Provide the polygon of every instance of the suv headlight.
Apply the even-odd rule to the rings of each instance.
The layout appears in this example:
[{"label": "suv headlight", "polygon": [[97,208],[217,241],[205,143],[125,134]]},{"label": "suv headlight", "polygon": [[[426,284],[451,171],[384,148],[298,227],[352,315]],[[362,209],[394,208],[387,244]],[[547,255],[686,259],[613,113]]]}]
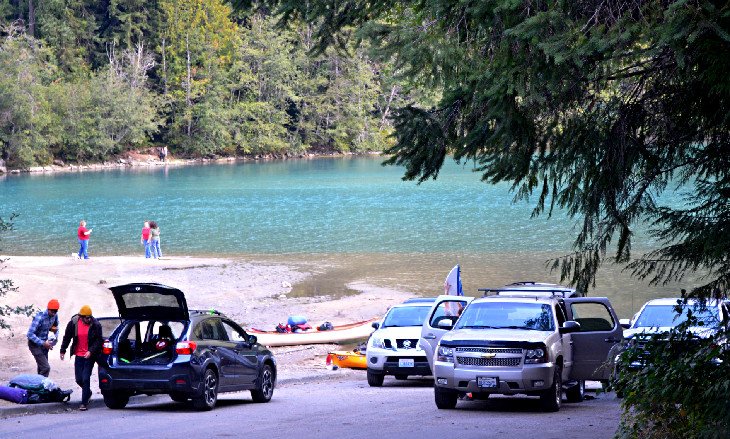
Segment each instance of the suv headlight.
[{"label": "suv headlight", "polygon": [[527,349],[525,353],[525,364],[532,364],[545,363],[547,362],[547,358],[545,349],[541,348],[535,349]]},{"label": "suv headlight", "polygon": [[439,346],[437,352],[437,361],[443,362],[454,363],[454,348]]},{"label": "suv headlight", "polygon": [[382,339],[379,337],[371,337],[371,347],[384,349],[384,346],[383,339]]}]

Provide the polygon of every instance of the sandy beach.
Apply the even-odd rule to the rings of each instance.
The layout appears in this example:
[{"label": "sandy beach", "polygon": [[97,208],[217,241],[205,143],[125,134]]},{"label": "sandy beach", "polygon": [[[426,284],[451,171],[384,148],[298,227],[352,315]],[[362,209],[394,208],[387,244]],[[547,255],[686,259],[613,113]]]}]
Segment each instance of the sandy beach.
[{"label": "sandy beach", "polygon": [[[175,287],[185,292],[188,306],[193,309],[217,309],[245,327],[272,329],[290,315],[305,315],[313,326],[328,320],[335,325],[369,319],[383,314],[391,306],[414,294],[369,284],[364,281],[352,281],[346,287],[359,293],[343,296],[288,297],[292,288],[312,275],[310,266],[247,261],[233,259],[172,257],[155,260],[134,256],[95,257],[89,260],[78,260],[63,256],[1,256],[6,260],[0,273],[0,279],[11,279],[18,290],[10,293],[3,299],[3,305],[31,305],[44,309],[49,299],[55,298],[60,301],[59,317],[63,328],[70,318],[85,304],[90,305],[95,316],[117,316],[116,304],[108,287],[133,282],[156,282]],[[23,373],[35,373],[35,363],[27,347],[26,332],[32,318],[21,316],[5,318],[12,327],[12,336],[7,330],[0,334],[0,382],[5,383],[14,376]],[[324,357],[335,345],[322,345],[303,349],[275,348],[281,376],[305,369],[324,369]],[[63,388],[72,388],[77,399],[80,391],[73,380],[73,361],[60,361],[57,346],[50,354],[51,378]],[[91,387],[98,393],[96,382]]]}]

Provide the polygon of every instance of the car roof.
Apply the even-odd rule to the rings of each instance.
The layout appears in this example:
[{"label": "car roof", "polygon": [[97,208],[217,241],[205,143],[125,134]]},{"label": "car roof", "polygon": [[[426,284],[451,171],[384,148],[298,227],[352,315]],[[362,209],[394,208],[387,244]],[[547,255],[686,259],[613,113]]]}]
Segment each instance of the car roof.
[{"label": "car roof", "polygon": [[[678,301],[686,300],[687,305],[692,306],[696,305],[700,303],[699,299],[692,298],[684,299],[674,297],[676,298],[663,298],[653,299],[646,302],[644,306],[663,305],[670,305],[674,306],[678,304]],[[708,299],[705,303],[709,306],[716,306],[721,303],[713,299]]]},{"label": "car roof", "polygon": [[390,309],[396,308],[409,307],[428,307],[430,308],[433,304],[435,300],[427,301],[421,301],[411,302],[407,301],[402,303],[391,306]]},{"label": "car roof", "polygon": [[433,303],[436,299],[436,297],[428,297],[430,298],[422,297],[414,297],[412,298],[407,299],[401,303],[405,304],[416,303]]}]

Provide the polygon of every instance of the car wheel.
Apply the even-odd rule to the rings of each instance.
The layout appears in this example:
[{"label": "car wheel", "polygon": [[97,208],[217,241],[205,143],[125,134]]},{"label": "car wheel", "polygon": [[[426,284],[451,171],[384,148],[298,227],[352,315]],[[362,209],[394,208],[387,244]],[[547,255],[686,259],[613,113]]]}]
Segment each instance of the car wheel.
[{"label": "car wheel", "polygon": [[556,365],[554,374],[553,383],[551,387],[543,392],[540,396],[540,405],[543,411],[548,412],[556,412],[560,410],[562,398],[562,385],[561,368]]},{"label": "car wheel", "polygon": [[408,376],[409,375],[399,374],[397,375],[395,375],[395,379],[398,380],[407,380]]},{"label": "car wheel", "polygon": [[176,402],[186,402],[190,399],[189,398],[186,394],[177,392],[174,392],[169,395],[172,400]]},{"label": "car wheel", "polygon": [[114,392],[103,393],[104,404],[110,409],[123,409],[127,404],[129,400],[129,395],[125,392],[116,391]]},{"label": "car wheel", "polygon": [[456,406],[458,398],[458,392],[454,390],[435,386],[434,389],[435,402],[438,409],[454,409]]},{"label": "car wheel", "polygon": [[218,378],[215,372],[210,368],[205,371],[203,378],[203,393],[201,397],[193,398],[193,407],[199,410],[211,410],[214,408],[217,401],[218,383]]},{"label": "car wheel", "polygon": [[384,379],[384,374],[382,373],[375,372],[368,368],[367,373],[367,378],[368,384],[372,387],[380,387],[383,385]]},{"label": "car wheel", "polygon": [[254,402],[261,403],[269,402],[273,396],[274,386],[274,374],[271,365],[265,364],[260,375],[258,387],[250,392]]},{"label": "car wheel", "polygon": [[585,392],[585,381],[580,379],[576,385],[566,390],[565,395],[566,393],[566,398],[568,402],[575,403],[581,402],[584,400]]}]

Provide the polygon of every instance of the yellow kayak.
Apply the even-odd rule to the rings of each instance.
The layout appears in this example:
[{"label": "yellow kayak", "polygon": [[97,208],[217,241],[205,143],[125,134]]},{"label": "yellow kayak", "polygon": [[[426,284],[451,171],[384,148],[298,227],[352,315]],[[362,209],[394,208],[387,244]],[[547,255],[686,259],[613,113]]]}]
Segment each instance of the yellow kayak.
[{"label": "yellow kayak", "polygon": [[366,355],[357,351],[333,351],[328,354],[326,361],[327,366],[333,365],[342,368],[348,368],[365,370],[367,368]]}]

